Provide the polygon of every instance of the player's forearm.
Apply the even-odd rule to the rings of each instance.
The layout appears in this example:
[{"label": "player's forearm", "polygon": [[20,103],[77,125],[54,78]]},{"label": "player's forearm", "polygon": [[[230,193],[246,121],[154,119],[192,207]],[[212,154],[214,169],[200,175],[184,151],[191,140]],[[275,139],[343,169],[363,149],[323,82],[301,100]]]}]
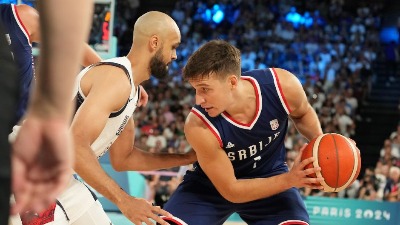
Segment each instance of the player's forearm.
[{"label": "player's forearm", "polygon": [[285,178],[286,174],[279,175],[267,178],[240,179],[235,182],[225,187],[221,188],[226,190],[218,190],[228,201],[235,203],[242,203],[256,200],[272,196],[289,189],[292,187]]},{"label": "player's forearm", "polygon": [[75,147],[76,151],[76,157],[74,169],[82,179],[98,192],[114,203],[117,204],[127,195],[120,187],[102,168],[95,155],[90,147]]},{"label": "player's forearm", "polygon": [[125,159],[121,159],[122,161],[118,163],[113,164],[115,169],[121,171],[139,171],[154,170],[174,167],[183,165],[187,165],[192,163],[196,161],[196,157],[194,152],[183,154],[156,153],[152,153],[146,152],[134,147],[130,153]]},{"label": "player's forearm", "polygon": [[296,118],[292,118],[293,121],[297,129],[303,136],[309,140],[309,141],[318,136],[322,134],[323,134],[320,122],[317,115],[310,105],[307,111],[302,117]]},{"label": "player's forearm", "polygon": [[58,117],[70,119],[72,113],[72,91],[75,77],[79,69],[79,65],[82,60],[83,52],[82,43],[86,42],[89,33],[89,29],[91,21],[93,4],[93,0],[74,0],[62,1],[57,0],[53,1],[38,1],[38,8],[40,13],[41,29],[41,41],[40,62],[36,87],[32,100],[32,105],[36,113],[48,117]]}]

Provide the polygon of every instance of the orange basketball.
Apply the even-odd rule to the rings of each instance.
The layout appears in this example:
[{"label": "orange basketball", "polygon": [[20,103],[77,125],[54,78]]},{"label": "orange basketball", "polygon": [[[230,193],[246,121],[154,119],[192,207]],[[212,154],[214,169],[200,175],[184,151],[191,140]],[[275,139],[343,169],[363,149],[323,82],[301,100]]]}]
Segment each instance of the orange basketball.
[{"label": "orange basketball", "polygon": [[306,166],[306,168],[317,167],[321,167],[321,171],[311,175],[313,177],[322,177],[325,179],[321,183],[325,192],[338,192],[343,190],[354,182],[360,173],[361,163],[360,151],[359,150],[350,139],[335,133],[326,133],[315,138],[307,145],[303,152],[301,159],[302,160],[312,157],[316,159],[313,163]]}]

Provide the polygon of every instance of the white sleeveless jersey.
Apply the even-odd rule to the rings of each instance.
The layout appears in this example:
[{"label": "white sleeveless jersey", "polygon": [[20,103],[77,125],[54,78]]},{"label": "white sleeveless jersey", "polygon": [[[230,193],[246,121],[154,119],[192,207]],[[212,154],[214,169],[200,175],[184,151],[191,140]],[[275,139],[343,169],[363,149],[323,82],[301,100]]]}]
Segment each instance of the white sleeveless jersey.
[{"label": "white sleeveless jersey", "polygon": [[[85,97],[80,87],[80,81],[87,71],[96,66],[101,65],[106,65],[115,66],[125,71],[131,85],[131,92],[129,98],[124,106],[119,111],[111,113],[107,122],[101,133],[91,146],[97,157],[100,157],[108,151],[110,147],[122,131],[135,110],[140,95],[139,91],[135,87],[133,80],[130,61],[125,57],[121,57],[102,61],[86,68],[79,73],[75,85],[74,97],[76,97],[77,107],[81,105],[85,99]],[[84,219],[85,215],[89,213],[93,210],[98,210],[95,214],[97,215],[96,220],[96,224],[110,224],[109,220],[101,207],[96,207],[97,202],[88,187],[71,176],[70,182],[62,194],[57,198],[62,209],[58,204],[55,211],[54,220],[58,224],[72,224],[79,219],[80,221]],[[14,141],[20,127],[16,125],[9,137],[10,142]],[[81,224],[92,224],[93,217],[90,217],[87,222]]]},{"label": "white sleeveless jersey", "polygon": [[86,68],[80,72],[77,78],[75,87],[78,107],[79,107],[86,98],[83,93],[80,87],[80,82],[82,78],[86,73],[89,70],[95,66],[102,65],[108,65],[115,66],[121,68],[125,72],[129,79],[131,86],[131,92],[129,98],[126,103],[119,111],[111,113],[107,122],[104,128],[98,138],[93,142],[91,146],[95,154],[98,158],[105,154],[109,149],[114,142],[118,137],[122,131],[135,110],[137,105],[138,100],[140,95],[139,88],[136,89],[134,84],[132,75],[131,64],[129,60],[125,57],[121,57],[117,58],[113,58],[108,60],[104,60]]},{"label": "white sleeveless jersey", "polygon": [[[75,91],[78,107],[82,104],[85,99],[85,97],[80,87],[80,81],[87,71],[96,66],[101,65],[106,65],[115,66],[124,70],[131,84],[131,92],[129,98],[124,106],[119,111],[111,113],[105,126],[97,139],[92,143],[91,147],[95,154],[98,158],[107,152],[122,131],[135,110],[140,94],[135,87],[133,80],[130,61],[125,57],[121,57],[102,61],[86,68],[80,72],[76,80]],[[71,179],[70,183],[64,192],[57,198],[65,211],[69,218],[69,224],[71,224],[83,215],[91,208],[95,201],[95,200],[87,187],[82,183],[74,178]],[[58,222],[60,218],[55,218]],[[63,216],[62,214],[61,221]]]}]

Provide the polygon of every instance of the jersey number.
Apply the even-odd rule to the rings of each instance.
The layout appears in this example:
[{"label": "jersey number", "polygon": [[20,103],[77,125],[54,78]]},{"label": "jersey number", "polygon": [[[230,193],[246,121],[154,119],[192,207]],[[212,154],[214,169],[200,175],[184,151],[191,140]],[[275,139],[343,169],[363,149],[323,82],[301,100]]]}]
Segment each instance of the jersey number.
[{"label": "jersey number", "polygon": [[260,159],[261,161],[261,156],[258,156],[254,158],[254,162],[255,161],[253,165],[253,169],[257,167],[257,163]]}]

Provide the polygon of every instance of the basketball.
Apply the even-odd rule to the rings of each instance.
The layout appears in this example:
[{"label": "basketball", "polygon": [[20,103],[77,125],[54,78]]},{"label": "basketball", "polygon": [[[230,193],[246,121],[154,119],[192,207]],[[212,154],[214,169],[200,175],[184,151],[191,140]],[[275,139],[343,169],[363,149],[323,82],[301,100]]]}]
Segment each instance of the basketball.
[{"label": "basketball", "polygon": [[312,157],[316,159],[313,163],[306,166],[305,168],[317,167],[321,167],[321,171],[309,176],[313,177],[322,177],[325,179],[321,183],[325,192],[338,192],[343,190],[353,183],[360,173],[361,162],[360,151],[350,139],[339,134],[333,133],[326,133],[315,138],[307,145],[302,154],[301,159],[302,160]]}]

